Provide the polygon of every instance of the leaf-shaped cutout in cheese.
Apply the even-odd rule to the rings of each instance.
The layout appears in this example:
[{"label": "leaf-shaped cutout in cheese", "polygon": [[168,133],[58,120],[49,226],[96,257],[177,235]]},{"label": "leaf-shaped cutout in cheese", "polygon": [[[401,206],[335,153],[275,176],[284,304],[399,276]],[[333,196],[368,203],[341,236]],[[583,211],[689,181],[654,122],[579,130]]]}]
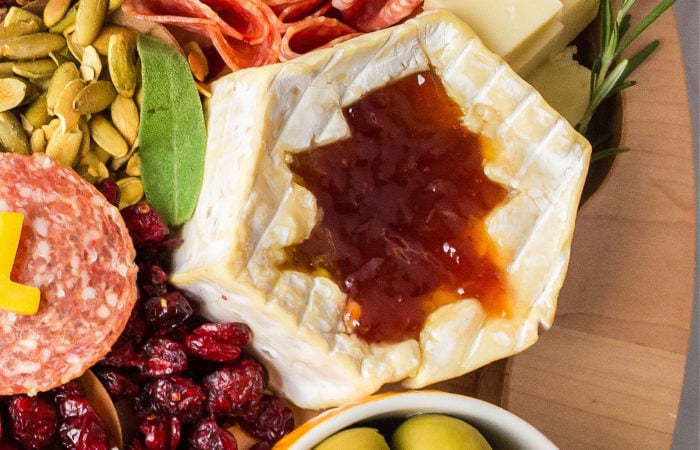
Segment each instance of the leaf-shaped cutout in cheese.
[{"label": "leaf-shaped cutout in cheese", "polygon": [[[552,325],[557,296],[567,268],[577,205],[589,162],[590,145],[527,84],[498,57],[486,49],[468,26],[446,11],[430,11],[393,28],[363,35],[333,48],[312,53],[286,63],[238,71],[211,84],[213,96],[206,105],[208,140],[204,184],[194,216],[183,228],[184,245],[175,252],[172,282],[201,300],[201,312],[212,319],[222,321],[241,320],[248,323],[254,331],[254,351],[269,369],[271,386],[298,406],[317,409],[338,405],[373,393],[386,383],[402,380],[406,387],[416,388],[459,375],[527,348],[537,340],[539,329]],[[341,110],[367,94],[407,75],[430,69],[439,76],[449,96],[463,108],[464,126],[488,139],[494,147],[485,166],[486,176],[508,189],[507,199],[484,219],[488,234],[505,254],[511,255],[505,270],[510,289],[513,314],[505,319],[486,314],[477,299],[468,299],[441,306],[428,317],[419,338],[395,343],[367,343],[343,329],[342,315],[347,296],[326,277],[279,269],[285,257],[285,248],[306,239],[319,218],[312,193],[295,183],[285,156],[342,139],[351,132]]]}]

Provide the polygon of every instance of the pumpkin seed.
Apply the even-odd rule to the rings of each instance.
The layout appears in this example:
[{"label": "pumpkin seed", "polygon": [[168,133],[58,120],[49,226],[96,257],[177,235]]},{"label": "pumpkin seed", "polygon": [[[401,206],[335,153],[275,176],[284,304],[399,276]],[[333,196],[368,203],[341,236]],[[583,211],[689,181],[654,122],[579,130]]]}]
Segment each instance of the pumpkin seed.
[{"label": "pumpkin seed", "polygon": [[137,83],[136,60],[136,54],[135,47],[129,44],[126,38],[121,34],[115,34],[110,37],[108,51],[108,66],[111,79],[115,87],[120,94],[127,97],[132,97],[135,91]]},{"label": "pumpkin seed", "polygon": [[109,0],[108,7],[108,12],[113,12],[120,8],[123,2],[123,0]]},{"label": "pumpkin seed", "polygon": [[119,208],[122,209],[128,206],[135,204],[142,199],[144,194],[142,182],[139,177],[128,177],[117,180],[117,186],[119,186],[121,194],[119,204]]},{"label": "pumpkin seed", "polygon": [[125,173],[131,176],[141,176],[141,161],[140,156],[137,151],[128,161],[126,166]]},{"label": "pumpkin seed", "polygon": [[80,114],[93,114],[104,110],[110,106],[115,98],[117,93],[111,82],[103,80],[99,80],[89,84],[82,89],[76,96],[73,103],[73,108]]},{"label": "pumpkin seed", "polygon": [[16,37],[38,32],[40,29],[40,25],[35,22],[27,22],[23,21],[15,24],[11,27],[7,26],[0,27],[0,45],[4,45],[11,39]]},{"label": "pumpkin seed", "polygon": [[91,137],[87,120],[83,115],[78,122],[78,129],[82,132],[82,136],[81,143],[79,151],[79,159],[90,153],[91,153]]},{"label": "pumpkin seed", "polygon": [[39,59],[26,61],[19,61],[14,64],[13,71],[16,75],[31,79],[35,79],[48,78],[53,74],[57,67],[56,63],[50,58]]},{"label": "pumpkin seed", "polygon": [[43,14],[43,18],[44,24],[48,27],[52,27],[58,23],[65,16],[69,9],[71,5],[71,0],[48,0],[44,9]]},{"label": "pumpkin seed", "polygon": [[57,34],[45,32],[37,32],[12,38],[0,48],[2,54],[9,59],[16,60],[34,59],[48,57],[50,53],[59,51],[66,47],[66,39],[62,36]]},{"label": "pumpkin seed", "polygon": [[0,79],[0,111],[7,111],[12,109],[21,104],[24,100],[27,93],[27,83],[20,79],[9,77]]},{"label": "pumpkin seed", "polygon": [[85,47],[83,51],[80,70],[83,80],[87,82],[99,79],[102,69],[102,62],[100,56],[97,51],[93,46],[90,45]]},{"label": "pumpkin seed", "polygon": [[48,140],[45,153],[49,156],[56,160],[61,164],[67,167],[72,167],[78,154],[82,137],[82,132],[77,129],[66,132],[59,130]]},{"label": "pumpkin seed", "polygon": [[93,140],[101,147],[113,156],[116,157],[120,157],[126,155],[129,149],[128,145],[122,136],[104,116],[98,114],[92,117],[89,122],[90,132]]},{"label": "pumpkin seed", "polygon": [[14,66],[14,62],[10,61],[2,61],[4,62],[0,62],[0,77],[4,78],[6,77],[10,77],[14,75],[12,68]]},{"label": "pumpkin seed", "polygon": [[61,127],[61,123],[60,119],[56,118],[51,120],[48,124],[44,125],[41,127],[45,134],[47,140],[51,140],[54,134],[55,134],[59,131]]},{"label": "pumpkin seed", "polygon": [[94,144],[90,152],[102,162],[106,164],[110,159],[112,155],[98,145]]},{"label": "pumpkin seed", "polygon": [[39,29],[43,29],[44,25],[41,17],[26,9],[13,6],[8,10],[2,25],[6,28],[11,28],[24,22],[30,22],[35,24],[39,26]]},{"label": "pumpkin seed", "polygon": [[78,3],[77,3],[72,6],[59,22],[49,28],[49,32],[56,33],[62,34],[70,27],[74,27],[77,15]]},{"label": "pumpkin seed", "polygon": [[79,78],[80,74],[76,66],[73,62],[66,62],[68,63],[61,64],[55,71],[49,83],[46,95],[47,99],[47,106],[49,114],[54,114],[54,109],[62,92],[68,83]]},{"label": "pumpkin seed", "polygon": [[59,118],[61,122],[61,128],[64,133],[77,129],[80,113],[73,108],[73,104],[76,97],[84,87],[84,83],[79,79],[75,79],[68,83],[60,94],[58,101],[54,108],[54,112]]},{"label": "pumpkin seed", "polygon": [[109,171],[103,162],[98,159],[95,155],[88,153],[81,158],[75,171],[90,183],[95,183],[109,177]]},{"label": "pumpkin seed", "polygon": [[30,137],[30,148],[32,154],[37,153],[42,153],[46,151],[47,143],[46,137],[44,131],[40,128],[36,128],[32,133]]},{"label": "pumpkin seed", "polygon": [[116,157],[112,159],[110,166],[113,171],[117,171],[121,169],[130,159],[134,155],[138,149],[137,144],[131,146],[127,154],[121,157]]},{"label": "pumpkin seed", "polygon": [[28,137],[19,120],[15,114],[11,111],[0,112],[0,148],[12,153],[26,154],[30,154],[30,149]]},{"label": "pumpkin seed", "polygon": [[117,130],[121,133],[129,146],[133,146],[138,135],[139,125],[139,113],[133,98],[125,97],[121,95],[117,95],[114,99],[110,107],[110,114],[112,122]]},{"label": "pumpkin seed", "polygon": [[108,5],[108,0],[80,0],[76,18],[76,41],[79,45],[86,46],[91,44],[98,35],[102,28],[107,11]]},{"label": "pumpkin seed", "polygon": [[78,62],[82,62],[85,47],[77,43],[75,39],[75,32],[68,32],[66,39],[68,48],[71,54]]},{"label": "pumpkin seed", "polygon": [[200,82],[205,80],[209,72],[208,61],[199,44],[195,41],[190,41],[184,45],[183,49],[185,52],[187,60],[193,75]]},{"label": "pumpkin seed", "polygon": [[50,118],[47,107],[47,99],[46,94],[42,94],[33,101],[29,105],[24,112],[25,119],[35,128],[39,128],[49,122]]},{"label": "pumpkin seed", "polygon": [[121,34],[129,44],[131,46],[135,48],[136,44],[137,34],[134,30],[121,25],[110,24],[105,26],[92,44],[101,55],[107,56],[108,54],[109,41],[112,35]]},{"label": "pumpkin seed", "polygon": [[206,98],[211,98],[212,94],[211,90],[208,84],[197,81],[195,81],[195,84],[197,89],[200,94]]}]

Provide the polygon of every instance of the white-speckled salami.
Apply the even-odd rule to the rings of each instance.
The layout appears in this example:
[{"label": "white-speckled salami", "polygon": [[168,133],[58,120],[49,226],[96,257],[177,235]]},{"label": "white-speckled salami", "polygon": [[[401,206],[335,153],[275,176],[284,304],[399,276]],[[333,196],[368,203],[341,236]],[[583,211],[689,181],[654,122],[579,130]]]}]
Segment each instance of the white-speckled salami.
[{"label": "white-speckled salami", "polygon": [[13,281],[37,287],[42,291],[37,315],[20,315],[0,309],[0,395],[37,392],[47,390],[77,377],[107,353],[125,326],[137,298],[135,250],[119,212],[91,185],[83,180],[73,171],[42,155],[25,156],[0,152],[0,212],[12,211],[24,214],[23,229],[11,277]]}]

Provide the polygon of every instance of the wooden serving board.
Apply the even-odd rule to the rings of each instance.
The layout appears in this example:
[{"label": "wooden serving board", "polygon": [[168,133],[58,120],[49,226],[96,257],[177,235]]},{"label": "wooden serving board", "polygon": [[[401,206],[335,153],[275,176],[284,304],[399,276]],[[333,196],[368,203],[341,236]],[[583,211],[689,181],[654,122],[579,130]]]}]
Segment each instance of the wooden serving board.
[{"label": "wooden serving board", "polygon": [[[622,144],[633,151],[618,156],[605,182],[580,210],[575,231],[570,268],[560,296],[555,323],[533,347],[510,359],[504,380],[502,405],[540,429],[562,449],[658,449],[670,447],[681,391],[691,318],[695,265],[695,196],[691,126],[681,53],[673,11],[668,11],[638,39],[638,48],[654,39],[661,40],[661,48],[631,77],[639,83],[623,96]],[[641,19],[658,1],[638,0],[632,11],[633,19]]]}]

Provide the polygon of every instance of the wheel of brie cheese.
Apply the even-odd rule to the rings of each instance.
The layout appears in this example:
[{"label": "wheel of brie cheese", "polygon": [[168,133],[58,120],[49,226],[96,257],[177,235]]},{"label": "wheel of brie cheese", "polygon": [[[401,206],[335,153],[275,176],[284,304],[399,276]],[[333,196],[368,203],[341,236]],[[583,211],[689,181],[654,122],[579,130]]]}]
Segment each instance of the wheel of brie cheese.
[{"label": "wheel of brie cheese", "polygon": [[[429,11],[395,27],[363,35],[329,49],[311,53],[290,62],[237,71],[214,82],[206,108],[208,136],[204,183],[194,215],[182,229],[184,245],[175,252],[171,282],[201,301],[202,314],[215,321],[245,320],[255,333],[254,350],[269,370],[271,386],[299,407],[318,409],[336,406],[371,394],[387,383],[400,381],[408,388],[418,388],[465,373],[523,350],[536,342],[539,330],[551,326],[559,293],[567,268],[575,216],[589,161],[590,145],[499,57],[488,51],[469,27],[447,11]],[[493,309],[478,295],[458,287],[448,301],[433,302],[416,331],[385,340],[363,334],[354,325],[354,310],[368,310],[352,291],[348,277],[338,279],[321,268],[289,263],[292,251],[314,236],[314,231],[330,214],[302,177],[290,168],[298,157],[348,141],[354,132],[347,113],[363,99],[412,76],[422,84],[431,73],[460,111],[459,126],[479,144],[484,179],[502,189],[502,194],[478,221],[484,234],[473,245],[493,250],[492,261],[505,296],[505,307]],[[401,300],[387,299],[386,316],[402,317]],[[381,267],[383,258],[370,258],[362,267]],[[442,285],[422,297],[435,298]],[[450,256],[454,249],[446,244],[444,252]],[[412,257],[399,252],[409,265]],[[472,245],[466,234],[462,246]]]}]

